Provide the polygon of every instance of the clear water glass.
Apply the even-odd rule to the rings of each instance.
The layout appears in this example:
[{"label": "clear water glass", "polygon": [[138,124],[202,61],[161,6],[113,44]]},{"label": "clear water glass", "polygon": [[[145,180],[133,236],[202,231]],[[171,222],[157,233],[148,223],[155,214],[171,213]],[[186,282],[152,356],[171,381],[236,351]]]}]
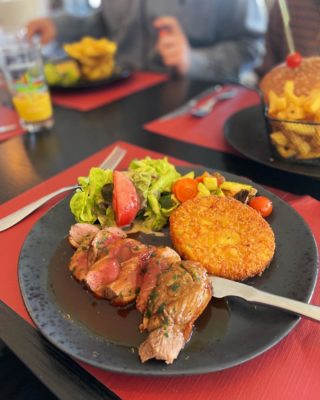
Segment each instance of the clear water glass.
[{"label": "clear water glass", "polygon": [[17,41],[1,49],[3,69],[8,88],[10,92],[13,104],[19,116],[22,127],[31,132],[36,132],[50,128],[54,125],[52,105],[50,94],[45,79],[40,45],[37,43],[30,43],[26,41]]}]

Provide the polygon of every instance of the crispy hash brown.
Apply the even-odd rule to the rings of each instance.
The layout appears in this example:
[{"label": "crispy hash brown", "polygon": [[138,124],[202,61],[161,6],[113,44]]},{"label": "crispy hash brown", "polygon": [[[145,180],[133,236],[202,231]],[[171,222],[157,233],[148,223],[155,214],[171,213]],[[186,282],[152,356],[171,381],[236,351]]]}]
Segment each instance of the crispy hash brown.
[{"label": "crispy hash brown", "polygon": [[275,241],[274,234],[270,226],[257,211],[232,198],[213,196],[192,199],[185,202],[174,211],[170,218],[170,235],[174,247],[183,258],[200,262],[212,274],[234,280],[243,280],[261,274],[267,268],[273,257],[275,249]]}]

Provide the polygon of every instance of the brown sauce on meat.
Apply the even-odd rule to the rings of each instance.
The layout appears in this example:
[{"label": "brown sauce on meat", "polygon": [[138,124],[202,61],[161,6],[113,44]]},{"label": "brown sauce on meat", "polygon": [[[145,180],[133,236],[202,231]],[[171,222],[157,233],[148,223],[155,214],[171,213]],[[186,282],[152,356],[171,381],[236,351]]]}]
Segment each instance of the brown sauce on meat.
[{"label": "brown sauce on meat", "polygon": [[[138,347],[143,341],[147,337],[147,333],[140,333],[138,326],[142,320],[142,316],[135,308],[134,304],[123,308],[112,306],[107,300],[98,298],[72,277],[68,267],[69,261],[74,251],[69,244],[67,239],[64,239],[57,248],[55,253],[49,264],[49,270],[48,281],[49,291],[55,302],[57,302],[62,313],[68,318],[87,327],[92,332],[114,343],[131,347]],[[196,322],[192,337],[186,348],[191,351],[206,347],[206,343],[213,343],[219,341],[225,334],[227,329],[229,317],[229,313],[227,305],[224,300],[212,299],[206,309]],[[150,238],[151,235],[142,235],[150,237],[148,241],[155,245],[161,245],[161,243],[155,243],[161,238],[157,237]],[[140,234],[138,240],[147,242]]]},{"label": "brown sauce on meat", "polygon": [[54,299],[59,305],[62,313],[68,318],[82,324],[98,335],[114,343],[133,347],[137,347],[145,338],[147,334],[141,334],[138,327],[141,322],[141,314],[136,310],[134,305],[121,308],[113,306],[105,299],[100,299],[95,296],[80,283],[73,278],[68,268],[70,258],[74,251],[66,239],[61,242],[49,264],[49,271],[48,282],[50,292]]}]

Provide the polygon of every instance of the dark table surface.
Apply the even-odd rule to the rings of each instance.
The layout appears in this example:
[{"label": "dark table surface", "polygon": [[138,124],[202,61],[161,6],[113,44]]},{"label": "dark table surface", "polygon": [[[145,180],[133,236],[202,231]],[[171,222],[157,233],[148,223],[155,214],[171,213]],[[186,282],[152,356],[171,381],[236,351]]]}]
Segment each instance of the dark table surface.
[{"label": "dark table surface", "polygon": [[[301,195],[308,194],[320,200],[320,180],[276,170],[247,159],[170,139],[162,136],[148,133],[143,130],[143,124],[174,109],[209,86],[209,82],[181,80],[169,81],[106,106],[85,113],[59,107],[54,107],[55,125],[51,131],[33,135],[26,134],[0,143],[0,169],[1,173],[0,204],[15,197],[21,193],[78,162],[117,140],[122,140],[195,163],[204,165],[208,167],[249,177],[256,182]],[[107,389],[72,360],[53,346],[33,328],[0,301],[0,336],[8,348],[0,348],[1,376],[4,398],[46,398],[103,399],[114,399],[118,397]],[[36,376],[46,387],[36,383],[28,395],[14,397],[14,391],[5,388],[4,380],[10,379],[4,373],[10,366],[24,372],[29,382]],[[26,365],[26,369],[16,361],[11,351]],[[48,389],[54,394],[49,394]]]}]

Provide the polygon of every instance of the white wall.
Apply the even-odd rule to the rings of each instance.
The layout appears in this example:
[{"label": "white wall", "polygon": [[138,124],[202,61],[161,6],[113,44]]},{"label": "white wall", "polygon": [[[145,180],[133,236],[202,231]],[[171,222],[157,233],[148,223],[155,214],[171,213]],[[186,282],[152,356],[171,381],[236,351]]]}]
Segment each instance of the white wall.
[{"label": "white wall", "polygon": [[0,29],[7,32],[14,33],[20,30],[29,20],[46,15],[48,11],[48,0],[0,0]]}]

